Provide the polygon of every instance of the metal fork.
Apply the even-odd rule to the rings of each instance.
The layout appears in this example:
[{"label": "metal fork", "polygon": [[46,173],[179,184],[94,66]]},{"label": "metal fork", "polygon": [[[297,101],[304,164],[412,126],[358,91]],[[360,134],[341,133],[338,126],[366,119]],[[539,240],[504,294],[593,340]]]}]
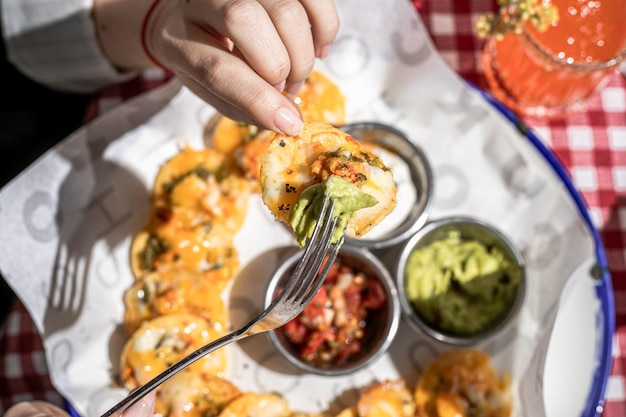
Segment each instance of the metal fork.
[{"label": "metal fork", "polygon": [[281,293],[261,314],[240,329],[230,333],[202,347],[188,355],[137,389],[133,391],[123,400],[104,413],[101,417],[108,417],[121,414],[136,403],[151,391],[185,368],[201,358],[233,342],[241,340],[250,336],[276,329],[295,318],[313,298],[323,283],[329,270],[337,255],[343,241],[343,236],[338,242],[332,243],[332,237],[336,227],[338,218],[333,215],[334,201],[325,196],[314,231],[305,248],[302,257]]}]

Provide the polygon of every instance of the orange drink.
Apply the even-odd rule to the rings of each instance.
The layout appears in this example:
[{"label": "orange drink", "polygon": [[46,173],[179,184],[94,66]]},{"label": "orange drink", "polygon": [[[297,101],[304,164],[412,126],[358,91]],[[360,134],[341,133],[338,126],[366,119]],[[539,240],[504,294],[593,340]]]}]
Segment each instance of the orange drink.
[{"label": "orange drink", "polygon": [[558,11],[558,19],[544,31],[540,31],[528,22],[523,23],[519,32],[510,32],[499,38],[492,36],[487,40],[483,54],[483,68],[492,93],[496,98],[515,111],[523,115],[544,118],[557,118],[584,109],[589,98],[602,87],[610,74],[617,69],[626,56],[626,0],[550,0]]}]

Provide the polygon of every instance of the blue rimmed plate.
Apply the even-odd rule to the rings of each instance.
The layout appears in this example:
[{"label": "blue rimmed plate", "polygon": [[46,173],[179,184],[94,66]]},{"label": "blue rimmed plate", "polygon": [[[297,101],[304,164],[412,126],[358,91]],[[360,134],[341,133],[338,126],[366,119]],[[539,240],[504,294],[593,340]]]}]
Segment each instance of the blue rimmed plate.
[{"label": "blue rimmed plate", "polygon": [[[612,338],[615,325],[615,314],[612,288],[606,253],[599,233],[592,222],[583,199],[570,179],[566,170],[555,156],[531,130],[517,116],[486,93],[477,89],[482,97],[505,117],[533,147],[541,158],[545,160],[561,181],[593,239],[594,252],[590,259],[582,263],[568,282],[561,298],[561,304],[546,353],[545,367],[539,377],[542,381],[547,417],[575,416],[586,417],[597,417],[602,413],[607,382],[610,374]],[[286,391],[288,396],[297,395],[302,386],[289,375],[283,377],[274,371],[274,366],[281,368],[274,361],[272,351],[264,350],[263,343],[258,339],[261,354],[256,357],[247,357],[251,352],[243,351],[238,353],[242,367],[255,371],[243,377],[250,377],[253,382],[273,380]],[[396,364],[392,360],[385,359],[371,370],[373,376],[382,375]],[[72,417],[82,417],[68,401],[67,408]],[[354,385],[352,380],[337,384],[337,389]],[[392,349],[392,356],[400,351]],[[255,364],[258,358],[261,362],[259,367]]]},{"label": "blue rimmed plate", "polygon": [[615,313],[614,298],[608,261],[604,246],[599,232],[592,221],[583,198],[572,181],[567,171],[555,155],[516,114],[486,92],[475,86],[472,86],[495,108],[516,127],[520,134],[524,136],[547,162],[562,181],[593,238],[595,249],[595,258],[584,263],[575,274],[563,293],[560,310],[555,323],[547,353],[543,381],[546,413],[548,417],[572,416],[593,417],[601,415],[604,407],[606,386],[610,375],[612,362],[612,341],[615,328]]}]

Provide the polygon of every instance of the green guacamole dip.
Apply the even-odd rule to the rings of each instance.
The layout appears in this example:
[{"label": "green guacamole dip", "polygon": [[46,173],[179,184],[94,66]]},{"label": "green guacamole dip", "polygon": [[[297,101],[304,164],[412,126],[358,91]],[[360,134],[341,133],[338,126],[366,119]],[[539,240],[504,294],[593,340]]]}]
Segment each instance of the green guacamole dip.
[{"label": "green guacamole dip", "polygon": [[372,196],[363,192],[355,185],[343,178],[336,176],[330,176],[324,181],[306,188],[301,194],[290,215],[290,222],[300,247],[304,247],[307,238],[311,237],[319,216],[324,196],[327,195],[336,202],[332,215],[339,218],[332,239],[333,244],[343,236],[347,224],[354,212],[362,208],[371,207],[379,201]]},{"label": "green guacamole dip", "polygon": [[408,297],[423,320],[435,328],[450,333],[461,335],[470,335],[478,333],[492,326],[512,303],[521,280],[521,268],[507,260],[501,250],[494,247],[490,248],[475,240],[463,240],[458,232],[451,232],[446,238],[432,243],[425,247],[414,250],[409,256],[405,272],[405,290]]}]

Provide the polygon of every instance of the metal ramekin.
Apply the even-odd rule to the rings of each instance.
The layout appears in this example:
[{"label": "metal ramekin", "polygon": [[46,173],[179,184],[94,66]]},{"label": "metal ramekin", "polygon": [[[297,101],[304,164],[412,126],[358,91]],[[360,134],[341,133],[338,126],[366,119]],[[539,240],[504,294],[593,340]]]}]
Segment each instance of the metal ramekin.
[{"label": "metal ramekin", "polygon": [[[522,307],[525,296],[526,280],[524,260],[520,252],[509,238],[495,227],[481,220],[465,216],[443,218],[429,222],[406,242],[402,248],[397,263],[395,274],[399,299],[404,318],[413,329],[420,334],[425,334],[441,342],[460,347],[474,345],[496,335],[513,322]],[[410,254],[416,249],[422,248],[436,241],[446,238],[450,231],[459,231],[462,239],[477,240],[490,247],[494,246],[501,250],[507,259],[519,268],[521,273],[521,280],[513,301],[507,311],[501,315],[497,321],[479,333],[468,335],[460,335],[435,328],[420,318],[406,294],[405,284],[406,276],[405,272]]]},{"label": "metal ramekin", "polygon": [[[383,148],[391,155],[397,156],[403,163],[408,171],[410,184],[398,184],[396,175],[394,178],[399,188],[399,198],[407,198],[407,195],[400,195],[404,191],[409,191],[415,194],[415,203],[405,209],[406,213],[398,213],[399,205],[397,200],[396,209],[386,219],[359,239],[346,237],[346,242],[351,245],[365,247],[371,249],[383,249],[399,243],[407,239],[423,226],[427,220],[430,210],[433,191],[433,176],[431,168],[425,154],[417,144],[416,140],[400,130],[392,126],[377,122],[357,122],[340,126],[340,128],[361,142],[371,144]],[[384,224],[389,221],[397,222],[392,228]],[[402,218],[392,218],[398,215]],[[382,232],[378,232],[382,229],[386,229]],[[403,186],[408,187],[403,190]],[[381,158],[386,163],[385,159]]]}]

